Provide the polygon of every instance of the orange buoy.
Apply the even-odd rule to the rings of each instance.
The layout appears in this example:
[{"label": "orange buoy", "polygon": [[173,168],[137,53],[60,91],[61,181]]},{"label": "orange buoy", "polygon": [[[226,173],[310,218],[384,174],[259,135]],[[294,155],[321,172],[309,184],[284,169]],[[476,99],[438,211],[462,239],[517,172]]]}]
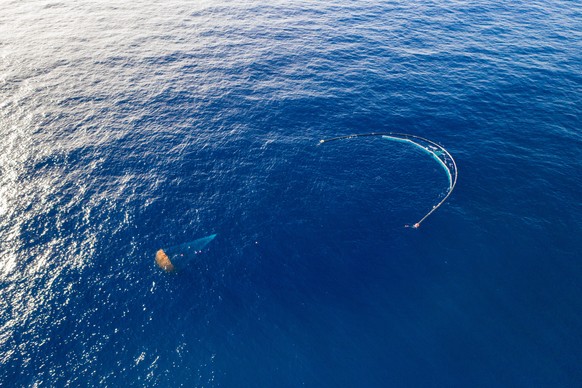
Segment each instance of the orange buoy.
[{"label": "orange buoy", "polygon": [[157,251],[156,255],[155,260],[158,266],[162,269],[167,272],[173,272],[175,268],[169,258],[166,254],[163,249],[161,249]]}]

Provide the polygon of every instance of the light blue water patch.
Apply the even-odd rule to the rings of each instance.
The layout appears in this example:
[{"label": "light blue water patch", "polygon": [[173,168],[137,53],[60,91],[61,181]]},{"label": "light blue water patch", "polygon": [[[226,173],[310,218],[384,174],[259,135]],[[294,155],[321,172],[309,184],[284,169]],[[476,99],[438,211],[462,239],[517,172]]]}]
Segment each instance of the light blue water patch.
[{"label": "light blue water patch", "polygon": [[208,236],[171,247],[167,249],[167,252],[173,252],[178,253],[186,251],[195,251],[200,250],[206,247],[218,234],[213,234]]},{"label": "light blue water patch", "polygon": [[164,250],[176,268],[181,269],[185,268],[196,256],[200,254],[203,250],[218,234],[213,234],[208,236],[174,246],[168,248]]},{"label": "light blue water patch", "polygon": [[449,187],[452,187],[453,183],[453,179],[449,168],[438,155],[442,155],[442,151],[434,151],[415,142],[409,139],[405,139],[392,136],[385,135],[381,137],[387,140],[411,144],[422,150],[424,152],[428,154],[440,164],[446,172],[449,183]]}]

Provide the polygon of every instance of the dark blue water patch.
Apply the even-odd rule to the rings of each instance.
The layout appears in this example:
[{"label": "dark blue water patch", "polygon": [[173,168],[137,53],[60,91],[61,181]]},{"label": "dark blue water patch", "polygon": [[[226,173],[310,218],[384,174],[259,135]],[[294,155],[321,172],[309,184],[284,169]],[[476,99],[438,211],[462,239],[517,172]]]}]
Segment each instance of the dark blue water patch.
[{"label": "dark blue water patch", "polygon": [[[251,5],[139,4],[111,7],[63,4],[34,13],[37,4],[9,4],[0,14],[6,32],[1,116],[0,189],[1,308],[0,381],[6,385],[294,386],[299,385],[332,386],[574,386],[580,379],[580,286],[580,175],[579,10],[569,2],[497,4],[413,4],[337,3],[313,5]],[[401,227],[428,211],[447,187],[445,172],[428,156],[389,142],[352,141],[316,146],[321,138],[376,131],[408,132],[438,141],[454,155],[459,167],[459,183],[450,199],[416,231]],[[168,275],[154,265],[155,251],[214,233],[219,236],[182,271]]]}]

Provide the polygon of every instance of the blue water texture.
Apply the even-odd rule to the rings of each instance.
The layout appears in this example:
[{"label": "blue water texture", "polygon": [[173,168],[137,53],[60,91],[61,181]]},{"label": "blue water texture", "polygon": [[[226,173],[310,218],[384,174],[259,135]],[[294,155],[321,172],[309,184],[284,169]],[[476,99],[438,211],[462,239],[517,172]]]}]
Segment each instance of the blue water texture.
[{"label": "blue water texture", "polygon": [[[103,1],[7,0],[0,3],[0,385],[4,387],[122,386],[177,387],[572,387],[582,384],[582,4],[570,0],[462,1],[346,1]],[[402,227],[418,220],[448,192],[447,172],[427,153],[412,146],[376,137],[347,139],[318,145],[321,139],[368,132],[400,132],[428,138],[447,148],[458,164],[458,183],[450,198],[417,229]],[[168,275],[155,265],[155,252],[217,234],[182,270]]]}]

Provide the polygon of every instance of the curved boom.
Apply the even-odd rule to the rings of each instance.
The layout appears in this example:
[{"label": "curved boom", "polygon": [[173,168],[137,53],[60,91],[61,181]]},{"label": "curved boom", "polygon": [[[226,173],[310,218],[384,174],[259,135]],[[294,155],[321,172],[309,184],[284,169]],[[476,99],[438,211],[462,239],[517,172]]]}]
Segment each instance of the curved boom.
[{"label": "curved boom", "polygon": [[380,136],[385,139],[393,141],[397,141],[411,144],[419,148],[433,157],[445,170],[447,174],[449,185],[445,196],[427,213],[417,222],[412,225],[413,228],[418,228],[422,222],[438,209],[449,197],[454,189],[457,181],[457,166],[455,161],[451,154],[443,147],[437,143],[428,139],[419,136],[401,133],[391,132],[379,132],[377,133],[355,134],[319,140],[320,145],[328,142],[361,137],[369,137]]}]

